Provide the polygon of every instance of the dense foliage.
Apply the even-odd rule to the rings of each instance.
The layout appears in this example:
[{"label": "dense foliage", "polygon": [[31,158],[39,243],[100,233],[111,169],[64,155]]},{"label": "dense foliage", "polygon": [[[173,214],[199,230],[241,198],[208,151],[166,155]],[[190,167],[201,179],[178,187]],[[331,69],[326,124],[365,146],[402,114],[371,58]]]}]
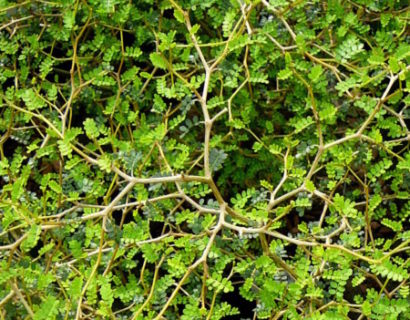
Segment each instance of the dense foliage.
[{"label": "dense foliage", "polygon": [[408,2],[403,0],[225,0],[54,0],[0,1],[0,319],[16,319],[402,319],[409,319],[410,182],[409,117],[409,67]]}]

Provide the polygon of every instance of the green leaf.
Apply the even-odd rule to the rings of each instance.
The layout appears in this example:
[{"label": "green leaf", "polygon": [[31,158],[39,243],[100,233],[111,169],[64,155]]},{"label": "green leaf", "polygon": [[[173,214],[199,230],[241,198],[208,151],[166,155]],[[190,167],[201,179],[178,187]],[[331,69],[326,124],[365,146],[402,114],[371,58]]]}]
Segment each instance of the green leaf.
[{"label": "green leaf", "polygon": [[62,189],[60,185],[61,184],[59,184],[55,181],[50,179],[49,184],[50,189],[59,194],[63,193],[62,192]]},{"label": "green leaf", "polygon": [[364,44],[360,42],[358,38],[352,35],[348,36],[346,40],[336,49],[336,57],[343,63],[348,61],[355,57],[358,54],[364,50]]},{"label": "green leaf", "polygon": [[396,232],[401,231],[402,231],[403,227],[401,222],[399,221],[394,221],[387,218],[384,218],[381,223],[385,226],[389,227],[391,229]]},{"label": "green leaf", "polygon": [[375,182],[377,179],[379,177],[385,173],[386,173],[386,170],[390,168],[392,165],[393,164],[391,160],[386,158],[381,161],[377,163],[373,166],[372,167],[368,173],[368,175],[372,182]]},{"label": "green leaf", "polygon": [[165,58],[159,53],[151,53],[150,55],[150,59],[153,65],[158,68],[165,70],[167,69],[167,62]]},{"label": "green leaf", "polygon": [[333,203],[333,207],[341,214],[351,218],[356,218],[358,215],[358,211],[355,207],[355,203],[350,200],[351,199],[346,199],[338,193],[334,196]]},{"label": "green leaf", "polygon": [[371,311],[372,307],[369,301],[366,300],[362,305],[362,311],[365,316],[369,316],[371,315]]},{"label": "green leaf", "polygon": [[284,69],[282,70],[277,74],[277,78],[280,80],[285,80],[289,78],[291,75],[292,77],[292,70],[288,69]]},{"label": "green leaf", "polygon": [[402,170],[406,170],[410,171],[410,152],[408,152],[405,154],[405,158],[399,161],[398,165],[397,163],[397,168]]},{"label": "green leaf", "polygon": [[41,231],[41,226],[34,224],[33,224],[27,232],[27,236],[25,240],[23,241],[21,245],[21,249],[25,252],[27,252],[36,246],[37,243],[40,237]]},{"label": "green leaf", "polygon": [[404,280],[409,278],[409,274],[408,273],[404,268],[403,266],[398,266],[394,264],[390,261],[389,260],[385,260],[382,264],[375,265],[375,264],[371,265],[371,267],[372,271],[381,276],[391,280],[400,282]]},{"label": "green leaf", "polygon": [[410,56],[410,46],[408,43],[402,42],[395,51],[394,56],[399,61],[403,60],[409,56]]},{"label": "green leaf", "polygon": [[222,275],[220,274],[213,273],[211,279],[210,277],[207,281],[207,285],[211,287],[215,290],[218,291],[222,291],[226,293],[233,291],[234,289],[232,282],[225,278],[222,278]]},{"label": "green leaf", "polygon": [[56,297],[49,295],[51,296],[47,296],[46,300],[41,304],[40,308],[35,314],[33,319],[36,320],[51,320],[56,319],[56,317],[59,313],[59,302]]},{"label": "green leaf", "polygon": [[323,69],[321,65],[315,65],[311,70],[308,76],[312,81],[312,82],[316,83],[319,79],[322,73],[323,73]]},{"label": "green leaf", "polygon": [[368,60],[370,64],[377,65],[382,65],[384,62],[384,55],[382,49],[378,48],[377,48],[373,50]]},{"label": "green leaf", "polygon": [[227,159],[228,155],[222,150],[215,149],[211,149],[210,152],[209,158],[210,164],[210,168],[212,172],[213,172],[217,171],[221,169],[225,160]]},{"label": "green leaf", "polygon": [[40,78],[44,80],[48,74],[52,71],[52,67],[54,63],[54,61],[49,57],[48,57],[44,60],[43,60],[40,66]]},{"label": "green leaf", "polygon": [[94,139],[98,138],[99,134],[100,134],[97,126],[94,120],[89,118],[87,118],[83,123],[85,131],[87,136],[93,139]]},{"label": "green leaf", "polygon": [[64,156],[71,155],[72,149],[71,145],[68,141],[64,140],[61,140],[57,142],[59,149],[63,157]]},{"label": "green leaf", "polygon": [[282,147],[278,145],[274,144],[271,144],[269,147],[269,152],[273,154],[280,154],[282,150]]},{"label": "green leaf", "polygon": [[103,170],[108,173],[111,172],[111,167],[112,165],[110,157],[109,158],[108,154],[103,154],[97,161],[99,167]]},{"label": "green leaf", "polygon": [[306,190],[307,190],[312,193],[313,192],[317,189],[316,188],[313,182],[309,180],[308,179],[305,183],[305,186]]},{"label": "green leaf", "polygon": [[22,91],[20,95],[28,109],[28,110],[32,111],[43,108],[45,106],[45,102],[36,94],[34,90],[32,88]]},{"label": "green leaf", "polygon": [[389,66],[391,70],[394,73],[398,73],[396,72],[400,71],[400,67],[398,61],[399,60],[395,57],[391,56],[389,59]]},{"label": "green leaf", "polygon": [[176,9],[174,11],[174,16],[177,21],[181,23],[185,23],[184,14],[183,16],[182,12]]}]

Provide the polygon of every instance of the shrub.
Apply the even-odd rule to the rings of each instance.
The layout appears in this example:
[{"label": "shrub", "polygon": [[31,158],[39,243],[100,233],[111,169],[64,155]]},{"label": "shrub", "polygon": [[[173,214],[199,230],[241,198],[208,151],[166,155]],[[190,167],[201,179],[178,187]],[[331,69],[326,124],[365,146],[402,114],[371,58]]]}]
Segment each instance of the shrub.
[{"label": "shrub", "polygon": [[409,319],[409,184],[408,77],[410,47],[407,30],[408,13],[407,2],[388,0],[327,1],[243,0],[220,1],[210,0],[116,0],[12,1],[0,0],[0,176],[0,314],[2,319],[347,319]]}]

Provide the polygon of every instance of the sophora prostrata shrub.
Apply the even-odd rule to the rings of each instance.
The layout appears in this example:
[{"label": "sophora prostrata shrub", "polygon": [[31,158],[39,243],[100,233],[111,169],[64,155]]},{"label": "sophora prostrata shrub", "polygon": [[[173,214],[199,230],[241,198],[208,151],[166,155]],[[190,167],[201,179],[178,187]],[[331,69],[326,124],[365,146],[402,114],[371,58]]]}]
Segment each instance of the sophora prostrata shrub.
[{"label": "sophora prostrata shrub", "polygon": [[0,317],[4,319],[409,319],[409,184],[410,180],[408,66],[410,55],[407,1],[395,0],[310,1],[260,0],[102,0],[0,1],[0,222]]}]

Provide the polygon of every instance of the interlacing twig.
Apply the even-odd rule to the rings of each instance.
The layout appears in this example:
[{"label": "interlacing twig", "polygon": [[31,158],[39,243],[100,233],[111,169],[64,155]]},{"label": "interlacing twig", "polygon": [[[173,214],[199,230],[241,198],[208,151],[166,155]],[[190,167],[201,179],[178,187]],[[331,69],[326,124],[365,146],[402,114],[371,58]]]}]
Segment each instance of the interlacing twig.
[{"label": "interlacing twig", "polygon": [[[94,59],[83,53],[90,49],[98,57],[101,44],[94,27],[98,26],[92,6],[85,1],[76,0],[72,16],[64,16],[64,28],[69,28],[71,19],[79,24],[69,32],[70,57],[57,57],[58,40],[40,50],[47,57],[39,63],[44,70],[48,60],[56,64],[69,63],[66,83],[55,81],[52,86],[34,86],[38,78],[46,82],[47,75],[32,74],[33,96],[17,93],[21,76],[17,70],[8,70],[15,78],[15,89],[0,93],[1,107],[10,111],[10,122],[28,120],[18,127],[7,126],[0,140],[1,158],[5,190],[0,209],[23,217],[17,225],[9,215],[0,234],[8,243],[0,246],[0,256],[9,269],[15,256],[34,248],[23,249],[33,237],[45,244],[49,236],[53,245],[33,259],[47,258],[46,272],[52,270],[63,296],[67,297],[67,281],[58,272],[67,269],[80,278],[80,293],[71,293],[75,300],[75,319],[98,317],[102,311],[88,305],[88,292],[101,275],[112,280],[118,257],[129,250],[168,242],[172,239],[204,239],[204,245],[186,261],[178,261],[184,269],[164,296],[166,301],[158,307],[155,295],[163,270],[177,247],[174,243],[159,253],[154,263],[145,257],[139,276],[142,293],[123,308],[109,315],[114,319],[117,313],[132,312],[132,319],[138,319],[148,312],[156,320],[165,319],[180,293],[192,298],[185,285],[192,276],[203,282],[198,299],[209,320],[213,316],[219,291],[209,294],[207,283],[211,276],[208,271],[214,262],[213,251],[219,249],[219,241],[238,240],[247,245],[250,239],[259,237],[261,254],[272,259],[280,271],[305,290],[316,284],[328,267],[324,254],[335,252],[356,261],[355,270],[376,282],[381,289],[376,301],[384,294],[390,298],[409,283],[402,279],[393,289],[369,271],[367,265],[381,266],[394,257],[403,262],[410,243],[408,238],[391,237],[380,250],[372,225],[372,206],[378,198],[369,181],[369,172],[356,172],[348,156],[341,175],[337,168],[326,168],[328,155],[345,145],[364,142],[406,166],[403,151],[407,148],[410,137],[405,117],[407,106],[397,111],[388,103],[401,93],[402,82],[410,68],[401,61],[396,72],[382,60],[382,70],[367,79],[379,81],[381,90],[370,88],[367,94],[375,100],[372,110],[367,110],[362,122],[352,120],[348,129],[337,132],[323,121],[322,104],[331,103],[321,99],[307,73],[305,63],[320,66],[339,87],[350,79],[349,73],[372,74],[357,62],[341,60],[325,46],[312,39],[306,42],[288,16],[301,1],[278,5],[265,1],[237,1],[230,14],[232,21],[224,20],[222,41],[206,43],[199,33],[194,8],[188,10],[175,0],[169,0],[156,18],[157,27],[139,17],[141,24],[149,25],[155,41],[155,55],[139,60],[142,50],[125,46],[129,26],[123,22],[116,26],[104,24],[118,40],[118,65],[115,69],[109,64],[111,52],[106,51],[102,56],[103,65],[92,72],[85,71],[85,61]],[[235,138],[238,144],[230,149],[251,159],[258,158],[258,145],[265,152],[263,161],[275,160],[268,169],[274,179],[264,177],[264,189],[259,200],[249,204],[251,196],[244,192],[245,203],[229,201],[226,190],[235,184],[225,177],[228,185],[220,186],[213,161],[214,146]],[[286,69],[300,84],[304,111],[310,121],[307,126],[289,133],[276,128],[276,104],[285,103],[289,88],[279,88],[278,76],[275,89],[268,80],[253,76],[266,67],[256,59],[252,43],[264,43],[275,49],[278,56],[266,59],[266,66],[281,58]],[[114,240],[121,237],[128,214],[136,217],[151,207],[162,206],[168,213],[159,235],[149,233],[130,243]],[[83,96],[93,101],[92,87],[104,88],[113,85],[113,97],[98,96],[94,102],[96,117],[107,117],[107,127],[96,125],[86,132],[88,142],[77,139],[73,117],[77,99]],[[298,197],[309,198],[320,206],[315,223],[285,233],[281,227],[297,205]],[[192,128],[202,128],[189,139],[199,139],[198,148],[179,166],[172,164],[176,157],[172,150],[191,131],[184,126],[185,133],[172,138],[167,134],[190,116],[201,119],[189,122]],[[155,127],[148,123],[139,106],[156,80],[159,87],[170,78],[172,89],[166,99],[154,93],[155,104],[162,106],[161,126]],[[266,95],[268,107],[271,99],[277,101],[268,111],[270,128],[251,128],[252,112],[267,106],[253,105],[245,112],[240,105],[242,96]],[[363,315],[360,304],[329,302],[312,294],[311,298],[295,304],[294,308],[307,316],[328,309],[337,305]],[[7,279],[7,289],[0,301],[0,308],[17,299],[32,319],[36,310],[20,286],[18,274]],[[40,16],[43,28],[36,39],[39,43],[48,25],[58,14],[52,12],[42,16],[38,13],[11,19],[0,26],[0,32],[12,37],[23,24]],[[312,279],[301,279],[297,264],[275,251],[275,247],[294,245],[315,262],[308,271]],[[7,160],[3,147],[7,140],[28,130],[41,137],[12,160]],[[384,141],[370,128],[382,111],[394,118],[401,134]],[[348,215],[364,207],[363,246],[341,245],[340,239],[357,231],[359,224]],[[184,209],[200,217],[199,221],[183,220],[187,224],[211,222],[204,230],[191,234],[183,232],[181,226],[172,223]],[[341,190],[351,179],[359,185],[360,202],[337,208]],[[65,173],[77,165],[91,169],[108,187],[102,191],[94,185],[90,187],[83,169],[77,169],[78,182]],[[36,196],[38,209],[33,212],[23,204],[30,197],[18,192],[34,179],[42,181]],[[61,240],[62,235],[77,230],[91,239],[82,255],[76,256],[75,239],[68,244]],[[165,34],[162,29],[169,21],[167,9],[186,30],[186,42],[174,39],[176,33]],[[238,74],[235,85],[226,86],[223,70],[231,68],[230,56],[239,56]],[[293,165],[303,150],[297,134],[307,128],[315,133],[306,142],[306,164]],[[0,9],[0,16],[28,6],[30,12],[49,1],[37,1],[29,8],[30,0]],[[186,65],[174,63],[173,48],[192,49]],[[140,152],[145,138],[149,141],[146,154],[131,154],[132,165],[125,164],[128,150]],[[57,251],[62,247],[72,252],[54,264],[52,250]],[[257,27],[263,19],[275,19],[275,32]],[[342,93],[352,104],[360,99],[353,86]],[[269,319],[280,319],[288,310],[281,302]],[[47,206],[49,186],[59,197],[54,206]],[[251,252],[234,252],[239,262],[253,257]],[[334,36],[328,26],[316,37],[321,40],[328,31],[329,40],[333,45]],[[85,192],[68,192],[64,186],[77,183]],[[379,202],[406,196],[385,192]],[[41,171],[19,178],[34,165],[42,165]],[[147,137],[140,138],[132,126],[147,128]],[[334,175],[333,181],[323,182],[322,173],[326,169]],[[133,72],[125,71],[128,57],[135,58]],[[220,109],[210,105],[219,89]],[[267,92],[258,92],[255,83],[267,83]],[[53,152],[58,155],[52,164],[47,163],[45,156]],[[249,181],[240,190],[256,190],[255,183]],[[201,196],[192,195],[191,186],[201,186]],[[150,60],[156,65],[143,69],[139,64]],[[133,86],[137,88],[138,97],[127,97]],[[116,14],[116,7],[113,3],[112,17],[116,21],[123,21]],[[122,284],[125,276],[121,271],[114,280]],[[300,57],[303,63],[293,64],[292,55]],[[254,284],[250,294],[265,289]],[[250,141],[256,143],[246,151],[242,146]],[[189,105],[177,95],[192,97]],[[133,78],[132,72],[142,74],[145,80]],[[253,277],[262,277],[255,270],[246,273]],[[216,20],[221,19],[211,10],[208,15]],[[236,260],[226,280],[233,277]],[[113,223],[119,213],[121,220],[118,225]],[[256,18],[260,12],[273,15]],[[330,140],[326,130],[331,131],[335,138]],[[335,113],[343,107],[331,105]],[[84,260],[90,265],[76,268]],[[266,307],[258,301],[257,310]],[[146,285],[146,278],[152,278],[151,285]],[[407,144],[401,151],[394,147]],[[355,33],[353,29],[338,31]],[[92,237],[99,239],[90,245]],[[71,316],[67,306],[66,318]],[[245,168],[238,162],[238,170]],[[152,167],[158,169],[154,176]]]}]

